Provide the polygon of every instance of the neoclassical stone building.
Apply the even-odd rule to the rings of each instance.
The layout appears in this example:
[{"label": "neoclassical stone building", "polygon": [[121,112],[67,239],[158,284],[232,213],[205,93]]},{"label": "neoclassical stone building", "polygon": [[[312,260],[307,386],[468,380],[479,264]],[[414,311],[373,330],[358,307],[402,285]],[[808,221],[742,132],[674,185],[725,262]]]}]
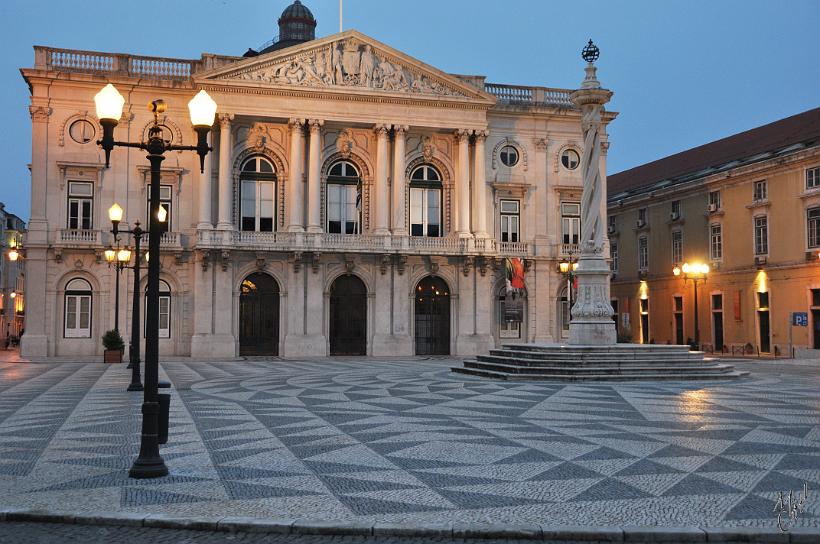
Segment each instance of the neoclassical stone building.
[{"label": "neoclassical stone building", "polygon": [[[185,105],[199,89],[207,90],[219,107],[204,175],[193,152],[170,153],[163,164],[161,199],[169,215],[162,241],[161,354],[221,359],[247,355],[322,356],[330,354],[395,355],[430,354],[466,355],[485,351],[500,342],[559,341],[566,328],[566,283],[556,264],[578,247],[582,148],[580,114],[569,99],[569,90],[486,83],[484,77],[448,74],[353,30],[315,40],[308,9],[296,1],[280,18],[280,42],[241,57],[204,54],[198,61],[36,47],[34,67],[20,70],[31,91],[32,143],[32,212],[25,244],[28,282],[24,356],[89,356],[102,353],[100,336],[113,326],[115,273],[101,257],[112,240],[106,211],[115,201],[125,209],[123,229],[147,220],[148,162],[139,150],[115,148],[108,170],[96,141],[102,130],[94,114],[93,95],[109,81],[126,97],[126,108],[114,135],[119,141],[144,139],[152,117],[145,104],[162,97],[169,106],[162,121],[167,138],[181,144],[196,143]],[[508,257],[523,258],[527,274],[522,314],[512,322],[505,308],[504,261]],[[119,323],[125,337],[130,329],[131,271],[121,275]]]}]

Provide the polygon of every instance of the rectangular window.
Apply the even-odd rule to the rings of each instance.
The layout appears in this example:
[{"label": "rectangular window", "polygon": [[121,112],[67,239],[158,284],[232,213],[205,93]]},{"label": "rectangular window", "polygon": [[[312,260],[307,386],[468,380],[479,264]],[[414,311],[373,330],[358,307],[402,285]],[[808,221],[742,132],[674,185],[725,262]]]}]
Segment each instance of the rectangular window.
[{"label": "rectangular window", "polygon": [[612,233],[616,231],[617,223],[617,216],[615,215],[608,215],[608,229],[610,233]]},{"label": "rectangular window", "polygon": [[610,255],[611,259],[610,266],[612,274],[617,274],[619,266],[618,245],[617,240],[610,241]]},{"label": "rectangular window", "polygon": [[411,236],[419,236],[438,237],[442,236],[441,219],[441,189],[427,188],[411,187],[410,192],[410,212]]},{"label": "rectangular window", "polygon": [[[169,185],[160,185],[160,207],[164,209],[166,213],[166,220],[162,223],[160,223],[161,231],[162,233],[171,231],[172,219],[172,187]],[[151,185],[148,185],[146,210],[148,210],[150,215]],[[147,220],[145,225],[150,225],[150,217],[148,222]]]},{"label": "rectangular window", "polygon": [[767,216],[754,217],[754,247],[755,255],[764,255],[768,254],[768,220]]},{"label": "rectangular window", "polygon": [[709,194],[709,203],[710,211],[715,211],[720,210],[722,206],[720,190],[716,191],[711,191]]},{"label": "rectangular window", "polygon": [[758,310],[765,310],[769,309],[769,292],[757,292],[758,302]]},{"label": "rectangular window", "polygon": [[65,297],[65,321],[64,336],[67,338],[91,338],[91,333],[90,329],[91,321],[91,295],[75,295],[67,294]]},{"label": "rectangular window", "polygon": [[352,184],[339,184],[333,183],[327,185],[328,202],[327,213],[328,221],[327,232],[331,233],[354,234],[358,234],[359,230],[359,214],[356,206],[357,194],[357,186]]},{"label": "rectangular window", "polygon": [[682,312],[683,310],[683,297],[681,296],[675,296],[673,297],[674,305],[674,311],[677,312]]},{"label": "rectangular window", "polygon": [[647,224],[647,209],[645,208],[640,208],[638,211],[638,216],[637,223],[639,227],[644,226]]},{"label": "rectangular window", "polygon": [[806,169],[806,188],[809,189],[820,187],[820,166]]},{"label": "rectangular window", "polygon": [[763,201],[767,200],[767,181],[765,180],[755,181],[753,187],[753,201]]},{"label": "rectangular window", "polygon": [[672,260],[673,264],[678,264],[682,262],[683,247],[682,232],[678,230],[671,233],[672,241]]},{"label": "rectangular window", "polygon": [[722,260],[722,224],[712,224],[710,227],[710,259],[714,261]]},{"label": "rectangular window", "polygon": [[519,213],[520,209],[520,203],[516,200],[500,200],[501,242],[516,242],[520,241],[520,232],[519,227],[520,217]]},{"label": "rectangular window", "polygon": [[273,232],[274,228],[276,183],[272,181],[250,180],[242,180],[241,185],[240,204],[241,230],[247,231]]},{"label": "rectangular window", "polygon": [[816,248],[820,247],[820,208],[815,208],[807,210],[807,224],[808,246],[810,248]]},{"label": "rectangular window", "polygon": [[645,236],[641,236],[638,240],[638,246],[639,270],[644,271],[648,270],[648,238]]},{"label": "rectangular window", "polygon": [[76,229],[89,230],[93,228],[93,183],[89,182],[68,182],[68,201],[67,228],[72,229]]},{"label": "rectangular window", "polygon": [[712,304],[712,309],[715,310],[722,310],[723,301],[723,297],[722,294],[714,294],[711,296]]},{"label": "rectangular window", "polygon": [[820,306],[820,289],[811,289],[812,302],[811,306]]},{"label": "rectangular window", "polygon": [[678,200],[676,200],[671,202],[671,220],[678,220],[681,216],[681,202]]},{"label": "rectangular window", "polygon": [[170,306],[171,300],[169,295],[159,295],[159,313],[158,317],[159,325],[159,338],[170,338]]},{"label": "rectangular window", "polygon": [[562,243],[576,245],[580,243],[580,203],[561,202],[562,224]]}]

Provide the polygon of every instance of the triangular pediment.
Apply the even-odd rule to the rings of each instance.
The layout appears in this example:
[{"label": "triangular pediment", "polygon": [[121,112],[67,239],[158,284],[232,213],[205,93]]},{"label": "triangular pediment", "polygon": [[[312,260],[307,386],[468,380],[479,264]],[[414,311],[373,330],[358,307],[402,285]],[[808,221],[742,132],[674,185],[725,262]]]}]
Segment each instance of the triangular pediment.
[{"label": "triangular pediment", "polygon": [[253,57],[197,75],[196,79],[201,82],[236,83],[315,90],[371,93],[462,101],[481,102],[490,105],[496,101],[493,96],[453,76],[417,60],[355,30],[350,30],[320,39]]}]

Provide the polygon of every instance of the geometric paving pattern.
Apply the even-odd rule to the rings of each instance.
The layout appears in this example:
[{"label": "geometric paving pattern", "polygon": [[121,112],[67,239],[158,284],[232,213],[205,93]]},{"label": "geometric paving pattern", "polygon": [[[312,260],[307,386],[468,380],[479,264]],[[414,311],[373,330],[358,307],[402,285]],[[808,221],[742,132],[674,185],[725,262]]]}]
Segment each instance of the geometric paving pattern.
[{"label": "geometric paving pattern", "polygon": [[750,379],[723,382],[539,383],[487,381],[450,373],[454,361],[340,359],[302,362],[277,360],[218,363],[163,362],[161,376],[173,382],[169,444],[160,449],[171,474],[158,480],[130,480],[126,472],[138,450],[140,393],[125,393],[130,375],[124,365],[0,363],[0,507],[100,510],[216,516],[298,517],[331,520],[391,521],[535,522],[559,525],[736,526],[776,526],[773,510],[779,491],[810,489],[809,498],[795,526],[820,527],[820,379],[815,372],[790,378],[786,372],[754,372]]}]

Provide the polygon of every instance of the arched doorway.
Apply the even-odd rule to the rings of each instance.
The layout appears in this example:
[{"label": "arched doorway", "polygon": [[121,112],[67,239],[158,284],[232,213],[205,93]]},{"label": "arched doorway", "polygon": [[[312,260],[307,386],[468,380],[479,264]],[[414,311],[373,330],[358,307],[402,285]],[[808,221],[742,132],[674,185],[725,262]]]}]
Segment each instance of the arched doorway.
[{"label": "arched doorway", "polygon": [[428,275],[419,282],[414,293],[415,319],[415,354],[420,355],[450,355],[450,301],[449,288],[446,282],[440,278]]},{"label": "arched doorway", "polygon": [[367,290],[364,284],[358,277],[351,275],[344,275],[339,277],[333,282],[330,292],[330,313],[329,317],[330,355],[366,355],[367,327]]},{"label": "arched doorway", "polygon": [[279,329],[279,287],[275,279],[265,273],[252,273],[242,283],[241,287],[239,311],[239,331],[240,355],[278,355]]}]

